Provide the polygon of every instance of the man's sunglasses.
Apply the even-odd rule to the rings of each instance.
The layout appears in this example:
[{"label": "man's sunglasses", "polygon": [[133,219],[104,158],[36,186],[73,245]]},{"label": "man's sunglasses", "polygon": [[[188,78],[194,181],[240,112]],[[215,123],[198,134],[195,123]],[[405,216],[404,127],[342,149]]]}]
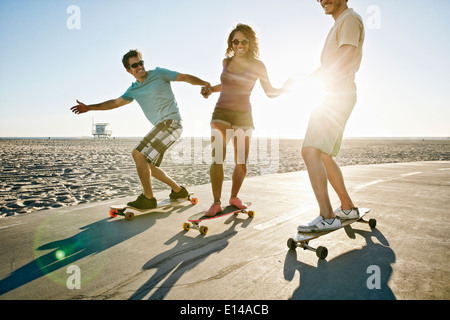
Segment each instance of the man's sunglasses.
[{"label": "man's sunglasses", "polygon": [[249,40],[245,39],[241,40],[241,41],[237,39],[234,39],[232,42],[233,45],[238,46],[240,42],[243,46],[247,46],[245,45],[249,44]]},{"label": "man's sunglasses", "polygon": [[131,64],[130,67],[133,68],[137,68],[138,66],[142,66],[144,65],[144,61],[141,60],[137,63]]}]

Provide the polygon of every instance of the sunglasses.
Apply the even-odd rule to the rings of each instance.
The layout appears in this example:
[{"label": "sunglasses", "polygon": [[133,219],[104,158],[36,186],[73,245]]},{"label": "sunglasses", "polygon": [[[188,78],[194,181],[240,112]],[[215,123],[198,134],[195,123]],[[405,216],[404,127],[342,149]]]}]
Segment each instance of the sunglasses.
[{"label": "sunglasses", "polygon": [[233,45],[238,46],[240,42],[243,46],[247,46],[245,45],[249,44],[249,40],[245,39],[242,40],[234,39],[232,42]]},{"label": "sunglasses", "polygon": [[144,61],[141,60],[137,63],[131,64],[130,67],[133,68],[137,68],[138,66],[142,66],[144,65]]}]

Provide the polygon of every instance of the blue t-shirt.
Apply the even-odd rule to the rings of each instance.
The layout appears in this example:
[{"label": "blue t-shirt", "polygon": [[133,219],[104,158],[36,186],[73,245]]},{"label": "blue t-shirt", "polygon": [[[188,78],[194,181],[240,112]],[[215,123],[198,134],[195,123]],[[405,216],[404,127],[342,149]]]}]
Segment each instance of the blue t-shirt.
[{"label": "blue t-shirt", "polygon": [[177,103],[170,84],[171,81],[175,81],[177,76],[177,72],[172,71],[162,68],[157,68],[154,70],[149,70],[146,78],[144,82],[140,83],[137,81],[132,84],[122,96],[122,98],[128,101],[136,100],[142,109],[148,120],[154,125],[166,120],[181,120],[181,117]]}]

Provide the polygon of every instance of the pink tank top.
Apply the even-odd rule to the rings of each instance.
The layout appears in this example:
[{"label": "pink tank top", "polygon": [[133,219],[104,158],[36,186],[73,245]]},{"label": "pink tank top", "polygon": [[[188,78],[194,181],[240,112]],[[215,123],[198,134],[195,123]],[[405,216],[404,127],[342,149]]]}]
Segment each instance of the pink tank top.
[{"label": "pink tank top", "polygon": [[221,76],[221,83],[222,87],[220,96],[216,105],[216,108],[220,108],[232,110],[242,110],[251,111],[252,107],[250,101],[250,96],[258,77],[248,70],[238,73],[233,73],[228,70],[228,67],[231,61],[231,58],[224,67]]}]

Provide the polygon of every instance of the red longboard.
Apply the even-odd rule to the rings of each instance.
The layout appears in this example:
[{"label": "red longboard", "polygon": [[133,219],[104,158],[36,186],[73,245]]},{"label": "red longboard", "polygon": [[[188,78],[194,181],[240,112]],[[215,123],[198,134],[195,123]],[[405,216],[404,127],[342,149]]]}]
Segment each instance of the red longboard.
[{"label": "red longboard", "polygon": [[200,223],[207,220],[211,220],[223,217],[229,215],[233,214],[237,215],[240,213],[246,213],[249,217],[253,218],[256,212],[252,211],[247,211],[247,208],[253,204],[250,202],[243,203],[248,207],[244,209],[241,209],[230,205],[224,208],[225,209],[214,216],[205,216],[206,211],[203,211],[192,216],[188,219],[189,223],[183,223],[183,230],[188,231],[191,229],[199,230],[200,234],[206,235],[208,231],[208,226],[200,226]]}]

